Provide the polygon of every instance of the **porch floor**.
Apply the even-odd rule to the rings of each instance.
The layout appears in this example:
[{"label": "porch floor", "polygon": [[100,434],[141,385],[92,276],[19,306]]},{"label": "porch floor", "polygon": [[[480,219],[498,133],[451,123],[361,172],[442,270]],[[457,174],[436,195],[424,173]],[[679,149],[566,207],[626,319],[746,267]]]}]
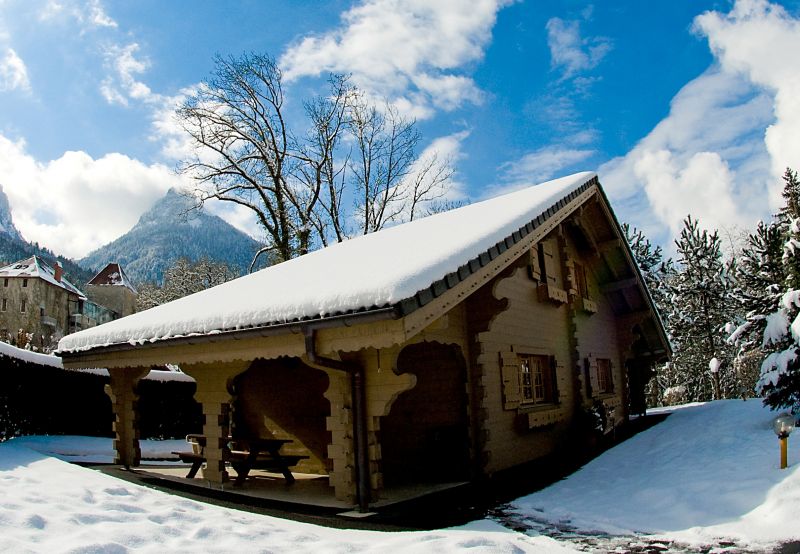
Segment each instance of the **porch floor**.
[{"label": "porch floor", "polygon": [[[161,465],[142,465],[135,469],[137,474],[190,487],[200,494],[205,490],[223,491],[227,494],[255,499],[348,511],[354,508],[352,504],[336,499],[327,475],[307,474],[293,472],[296,481],[289,486],[281,474],[268,472],[261,470],[252,470],[244,484],[236,487],[232,480],[222,484],[213,483],[203,478],[200,471],[193,479],[186,478],[189,466],[169,464],[169,466]],[[452,482],[450,483],[429,483],[398,486],[384,489],[379,500],[370,504],[371,508],[381,508],[419,498],[431,493],[443,491],[463,485],[466,482]],[[235,471],[230,474],[235,477]]]}]

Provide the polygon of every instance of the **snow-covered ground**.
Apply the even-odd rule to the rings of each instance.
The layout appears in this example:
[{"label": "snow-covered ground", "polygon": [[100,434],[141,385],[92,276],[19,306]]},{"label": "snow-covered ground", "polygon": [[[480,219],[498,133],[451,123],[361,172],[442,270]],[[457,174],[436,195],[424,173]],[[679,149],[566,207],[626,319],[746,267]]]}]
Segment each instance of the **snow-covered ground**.
[{"label": "snow-covered ground", "polygon": [[[475,521],[463,527],[423,532],[389,533],[371,531],[339,530],[222,508],[163,493],[70,464],[59,458],[106,460],[111,455],[109,439],[45,437],[15,439],[0,446],[0,552],[259,552],[446,552],[468,550],[479,552],[565,552],[582,546],[580,542],[558,541],[537,534],[556,528],[582,534],[640,535],[630,542],[651,539],[694,545],[723,545],[733,542],[738,548],[766,552],[779,543],[800,540],[800,432],[789,440],[789,469],[779,470],[778,442],[770,427],[774,415],[757,400],[730,400],[677,409],[668,419],[600,456],[568,478],[499,510],[496,520]],[[156,458],[174,448],[171,442],[143,442],[143,456]],[[521,533],[502,526],[500,522],[528,532]]]}]

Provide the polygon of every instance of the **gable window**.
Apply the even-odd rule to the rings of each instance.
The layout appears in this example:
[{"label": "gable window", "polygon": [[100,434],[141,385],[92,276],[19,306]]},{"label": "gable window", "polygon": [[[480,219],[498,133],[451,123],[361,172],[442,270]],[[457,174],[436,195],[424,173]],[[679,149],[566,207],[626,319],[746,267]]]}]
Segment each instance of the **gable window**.
[{"label": "gable window", "polygon": [[554,356],[525,354],[519,354],[512,352],[501,352],[504,408],[508,409],[545,404],[558,404],[558,392],[556,382],[556,364]]},{"label": "gable window", "polygon": [[28,280],[27,278],[23,278],[23,280],[22,287],[25,288],[28,286]]},{"label": "gable window", "polygon": [[26,301],[24,298],[21,302],[20,312],[23,313],[27,312],[26,311]]}]

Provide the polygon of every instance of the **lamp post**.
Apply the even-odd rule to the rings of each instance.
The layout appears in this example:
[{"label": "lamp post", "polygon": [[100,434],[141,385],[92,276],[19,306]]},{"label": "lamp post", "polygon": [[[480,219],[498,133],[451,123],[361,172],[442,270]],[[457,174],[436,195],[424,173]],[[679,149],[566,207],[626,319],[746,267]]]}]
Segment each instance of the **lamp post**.
[{"label": "lamp post", "polygon": [[787,447],[788,437],[791,433],[795,425],[795,421],[793,416],[787,413],[782,413],[773,420],[773,430],[780,440],[781,460],[780,468],[785,469],[788,465]]}]

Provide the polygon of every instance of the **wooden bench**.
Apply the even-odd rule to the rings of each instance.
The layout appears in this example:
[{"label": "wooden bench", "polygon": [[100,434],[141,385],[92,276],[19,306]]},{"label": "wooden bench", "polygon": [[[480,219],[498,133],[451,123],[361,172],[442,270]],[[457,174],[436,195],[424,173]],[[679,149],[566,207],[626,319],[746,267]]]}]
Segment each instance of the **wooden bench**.
[{"label": "wooden bench", "polygon": [[[294,483],[295,479],[289,468],[298,464],[301,460],[310,458],[306,455],[280,454],[279,449],[292,440],[283,439],[239,438],[229,440],[226,447],[223,451],[223,459],[229,462],[237,474],[235,485],[242,485],[252,469],[258,469],[282,473],[288,484]],[[193,451],[172,451],[184,463],[190,463],[191,467],[185,478],[194,478],[202,465],[206,460],[204,453],[206,438],[202,435],[187,435],[187,442],[192,443]]]}]

